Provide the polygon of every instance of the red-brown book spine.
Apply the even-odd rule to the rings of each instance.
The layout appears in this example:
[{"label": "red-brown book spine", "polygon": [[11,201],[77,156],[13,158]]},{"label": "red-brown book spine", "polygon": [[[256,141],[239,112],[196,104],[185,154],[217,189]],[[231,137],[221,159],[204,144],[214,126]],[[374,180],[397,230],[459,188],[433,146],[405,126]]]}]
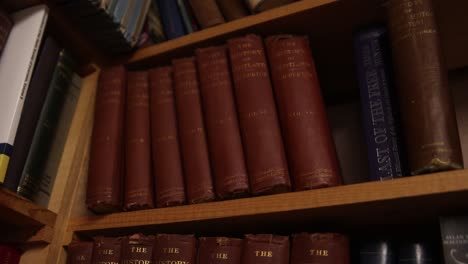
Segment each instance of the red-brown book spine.
[{"label": "red-brown book spine", "polygon": [[121,246],[122,238],[118,237],[117,238],[109,237],[94,237],[93,257],[92,264],[120,264],[121,250]]},{"label": "red-brown book spine", "polygon": [[183,160],[187,195],[187,199],[189,203],[195,203],[214,200],[215,195],[211,173],[210,163],[202,110],[201,105],[200,93],[195,59],[193,57],[173,60],[174,78],[174,86],[177,114],[177,120]]},{"label": "red-brown book spine", "polygon": [[348,237],[346,235],[335,233],[316,233],[312,234],[304,233],[293,235],[292,239],[291,260],[291,264],[319,263],[322,264],[350,264],[350,246]]},{"label": "red-brown book spine", "polygon": [[92,262],[93,248],[93,242],[77,241],[71,243],[68,247],[67,254],[67,264],[91,264]]},{"label": "red-brown book spine", "polygon": [[96,97],[94,119],[94,123],[91,140],[86,202],[88,207],[93,211],[99,213],[107,213],[120,210],[122,205],[121,183],[123,178],[121,168],[123,153],[123,130],[125,109],[126,87],[126,73],[123,65],[101,70],[99,78]]},{"label": "red-brown book spine", "polygon": [[161,207],[184,204],[186,202],[181,157],[179,147],[175,105],[172,74],[173,74],[172,67],[160,67],[150,70],[151,123],[152,132],[153,167],[156,189],[156,206]]},{"label": "red-brown book spine", "polygon": [[228,40],[228,46],[234,83],[234,88],[239,116],[243,143],[252,194],[256,195],[260,194],[290,191],[291,186],[284,147],[271,84],[267,62],[261,37],[254,35],[247,36]]},{"label": "red-brown book spine", "polygon": [[199,243],[197,259],[197,263],[210,264],[241,264],[242,250],[242,239],[235,238],[219,237],[199,237]]},{"label": "red-brown book spine", "polygon": [[226,51],[226,47],[222,46],[199,49],[196,50],[196,54],[202,99],[202,103],[204,112],[212,167],[214,175],[215,187],[217,194],[220,198],[230,198],[238,196],[245,196],[249,191],[249,186],[237,116],[235,102]]},{"label": "red-brown book spine", "polygon": [[224,18],[215,0],[189,0],[191,6],[197,20],[201,28],[206,28],[220,24],[225,22]]},{"label": "red-brown book spine", "polygon": [[242,264],[289,264],[289,253],[290,248],[289,241],[289,237],[285,236],[279,236],[268,234],[259,234],[257,235],[246,235],[244,240],[243,249]]},{"label": "red-brown book spine", "polygon": [[130,210],[146,209],[154,207],[153,196],[153,183],[151,171],[151,147],[150,124],[150,114],[148,86],[148,72],[144,71],[139,71],[135,72],[127,72],[127,78],[128,82],[127,89],[127,99],[126,120],[125,135],[126,139],[125,164],[126,173],[125,176],[125,191],[124,210]]},{"label": "red-brown book spine", "polygon": [[279,35],[266,38],[266,44],[276,98],[279,111],[290,169],[293,180],[293,186],[296,191],[333,186],[341,184],[341,177],[335,148],[328,122],[317,76],[307,37],[286,35]]},{"label": "red-brown book spine", "polygon": [[157,234],[156,238],[154,250],[154,255],[153,259],[155,264],[171,263],[190,264],[195,264],[196,259],[197,247],[197,241],[194,235],[163,234]]},{"label": "red-brown book spine", "polygon": [[21,252],[15,247],[10,245],[4,244],[0,244],[0,263],[3,264],[17,264],[20,262]]},{"label": "red-brown book spine", "polygon": [[120,264],[151,264],[153,260],[153,249],[155,241],[155,236],[145,236],[141,234],[135,234],[128,237],[123,238],[122,243],[121,253],[121,257]]}]

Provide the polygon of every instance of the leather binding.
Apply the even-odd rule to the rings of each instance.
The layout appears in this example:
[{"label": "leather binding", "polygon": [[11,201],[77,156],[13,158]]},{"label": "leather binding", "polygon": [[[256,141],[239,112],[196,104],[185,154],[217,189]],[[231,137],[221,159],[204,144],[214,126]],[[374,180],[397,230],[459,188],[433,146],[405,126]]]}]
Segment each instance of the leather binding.
[{"label": "leather binding", "polygon": [[151,147],[150,124],[149,89],[148,71],[127,72],[127,95],[126,118],[125,136],[126,140],[125,157],[125,187],[124,210],[131,210],[154,208],[153,193],[153,182],[151,170]]},{"label": "leather binding", "polygon": [[220,24],[224,23],[225,21],[221,13],[215,0],[189,0],[191,6],[197,20],[201,28],[206,28]]},{"label": "leather binding", "polygon": [[153,259],[153,249],[155,240],[155,236],[145,236],[141,234],[135,234],[128,237],[123,238],[122,241],[121,257],[120,264],[132,264],[136,263],[141,264],[151,264]]},{"label": "leather binding", "polygon": [[413,1],[410,7],[405,0],[390,0],[387,5],[390,34],[400,109],[402,115],[403,131],[406,141],[410,171],[412,175],[454,169],[459,169],[463,168],[463,162],[455,113],[450,90],[448,86],[447,73],[442,55],[440,40],[433,7],[430,0]]},{"label": "leather binding", "polygon": [[244,240],[242,262],[240,263],[247,264],[289,264],[289,253],[290,248],[289,241],[289,237],[285,236],[279,236],[268,234],[260,234],[258,235],[246,235]]},{"label": "leather binding", "polygon": [[185,172],[185,176],[187,199],[189,203],[195,203],[215,200],[215,193],[211,173],[209,155],[204,124],[198,80],[195,58],[190,58],[177,59],[172,61],[174,72],[174,86],[177,114],[177,120],[179,132],[179,136]]},{"label": "leather binding", "polygon": [[88,175],[86,203],[91,210],[98,213],[107,213],[120,210],[122,202],[121,193],[122,172],[121,167],[123,160],[122,142],[123,138],[125,105],[126,83],[126,73],[123,66],[117,66],[107,69],[103,69],[99,77],[95,104],[94,121],[90,149],[90,155]]},{"label": "leather binding", "polygon": [[13,22],[6,12],[2,9],[0,9],[0,57],[2,53],[6,43],[8,39],[9,34],[13,26]]},{"label": "leather binding", "polygon": [[241,0],[217,0],[217,4],[223,15],[226,20],[229,21],[235,20],[246,16],[249,15],[248,11],[245,5],[245,2]]},{"label": "leather binding", "polygon": [[305,264],[309,263],[332,264],[350,264],[350,245],[348,237],[346,235],[335,233],[316,233],[312,234],[304,233],[293,235],[292,239],[291,260],[290,264]]},{"label": "leather binding", "polygon": [[303,190],[340,185],[341,181],[337,156],[322,98],[319,83],[309,45],[308,38],[304,36],[278,35],[266,38],[266,43],[273,82],[288,158],[290,171],[292,175],[294,190],[298,191]]},{"label": "leather binding", "polygon": [[453,264],[468,263],[468,240],[466,239],[462,240],[458,238],[468,238],[468,216],[447,216],[440,218],[440,226],[443,249],[445,264]]},{"label": "leather binding", "polygon": [[377,263],[382,264],[394,264],[396,259],[395,253],[394,252],[393,247],[390,242],[386,241],[366,241],[360,243],[359,248],[359,264],[373,264]]},{"label": "leather binding", "polygon": [[7,244],[0,244],[0,258],[1,264],[16,264],[20,263],[21,253],[17,248],[11,245]]},{"label": "leather binding", "polygon": [[156,193],[156,206],[161,207],[184,204],[186,200],[181,158],[179,147],[177,125],[172,75],[173,73],[172,67],[159,67],[154,69],[150,70],[150,89],[151,115],[153,167],[153,171],[155,179]]},{"label": "leather binding", "polygon": [[426,242],[402,242],[399,246],[398,255],[398,259],[397,264],[428,264],[439,263],[442,262],[438,260],[435,255],[437,251],[430,243]]},{"label": "leather binding", "polygon": [[90,264],[92,263],[93,251],[93,242],[79,241],[75,241],[71,243],[70,243],[68,247],[67,254],[67,264]]},{"label": "leather binding", "polygon": [[252,12],[260,12],[274,8],[291,3],[295,1],[296,0],[246,0],[246,2],[249,8]]},{"label": "leather binding", "polygon": [[290,191],[291,186],[279,122],[265,54],[261,37],[252,34],[247,36],[228,40],[228,46],[237,105],[243,142],[252,194],[256,195],[270,193],[276,193]]},{"label": "leather binding", "polygon": [[170,1],[164,0],[155,0],[159,8],[159,12],[160,16],[167,39],[174,39],[185,35],[186,33],[184,29],[183,21],[179,10],[177,4],[175,0]]},{"label": "leather binding", "polygon": [[231,198],[248,195],[249,190],[249,186],[237,116],[234,96],[225,46],[218,46],[196,50],[196,56],[199,73],[200,87],[202,102],[205,118],[211,162],[214,175],[215,185],[215,189],[219,198]]},{"label": "leather binding", "polygon": [[104,264],[102,263],[111,264],[120,264],[121,252],[121,247],[122,237],[113,238],[115,237],[95,237],[94,240],[93,254],[93,258],[92,263],[95,264]]},{"label": "leather binding", "polygon": [[197,259],[197,263],[210,264],[241,264],[242,250],[242,239],[235,238],[219,237],[199,237],[199,243]]},{"label": "leather binding", "polygon": [[170,263],[191,264],[195,264],[196,259],[197,247],[197,241],[194,235],[165,234],[157,234],[156,238],[154,250],[154,263]]}]

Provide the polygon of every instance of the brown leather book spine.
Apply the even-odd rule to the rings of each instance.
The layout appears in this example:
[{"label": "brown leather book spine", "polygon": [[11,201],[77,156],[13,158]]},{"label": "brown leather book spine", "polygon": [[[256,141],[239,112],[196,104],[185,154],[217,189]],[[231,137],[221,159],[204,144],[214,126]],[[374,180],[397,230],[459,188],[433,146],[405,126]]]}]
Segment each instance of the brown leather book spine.
[{"label": "brown leather book spine", "polygon": [[153,167],[156,189],[156,206],[161,207],[184,204],[186,200],[181,158],[179,147],[175,105],[172,74],[173,74],[172,67],[161,67],[150,70],[151,119],[153,159]]},{"label": "brown leather book spine", "polygon": [[120,264],[121,250],[121,246],[122,238],[118,237],[119,238],[107,237],[94,237],[93,257],[92,264]]},{"label": "brown leather book spine", "polygon": [[123,238],[122,242],[121,257],[120,264],[151,264],[153,260],[153,249],[155,241],[155,236],[145,236],[141,234],[135,234],[128,237]]},{"label": "brown leather book spine", "polygon": [[177,114],[177,120],[183,160],[187,195],[187,199],[189,203],[195,203],[215,200],[215,195],[211,173],[210,162],[203,117],[196,65],[195,59],[192,57],[173,60],[174,78],[174,86]]},{"label": "brown leather book spine", "polygon": [[228,40],[228,44],[237,105],[243,142],[251,189],[253,195],[290,191],[291,186],[279,122],[265,54],[261,37],[254,35],[247,36]]},{"label": "brown leather book spine", "polygon": [[203,107],[205,118],[212,167],[214,175],[215,187],[217,194],[220,198],[231,198],[239,196],[245,196],[249,191],[249,186],[237,116],[235,102],[225,46],[219,46],[195,50],[199,74],[200,86]]},{"label": "brown leather book spine", "polygon": [[388,17],[397,88],[404,134],[406,142],[410,171],[412,175],[444,170],[459,169],[463,168],[463,162],[455,113],[450,90],[448,86],[447,72],[442,55],[439,33],[435,19],[434,9],[430,0],[411,1],[407,0],[389,0],[388,5]]},{"label": "brown leather book spine", "polygon": [[189,0],[191,6],[197,20],[201,28],[206,28],[220,24],[225,22],[225,21],[221,13],[215,0]]},{"label": "brown leather book spine", "polygon": [[75,241],[77,242],[73,242],[68,246],[67,255],[67,264],[91,264],[92,262],[93,248],[93,242]]},{"label": "brown leather book spine", "polygon": [[99,213],[107,213],[121,210],[122,205],[121,190],[122,175],[121,166],[123,162],[123,130],[125,109],[126,87],[126,73],[123,65],[101,70],[99,78],[96,97],[94,119],[94,123],[91,140],[86,202],[88,207],[93,211]]},{"label": "brown leather book spine", "polygon": [[13,24],[13,22],[6,12],[4,10],[0,9],[0,57],[4,48],[10,32],[12,28]]},{"label": "brown leather book spine", "polygon": [[223,15],[226,20],[229,21],[235,20],[249,15],[248,11],[243,0],[217,0],[217,4]]},{"label": "brown leather book spine", "polygon": [[210,264],[241,264],[242,250],[242,239],[235,238],[219,237],[199,237],[199,243],[197,259],[197,263]]},{"label": "brown leather book spine", "polygon": [[195,264],[196,259],[197,247],[197,241],[194,235],[163,234],[157,234],[156,238],[154,250],[154,255],[153,259],[155,264],[171,263],[190,264]]},{"label": "brown leather book spine", "polygon": [[348,237],[346,235],[335,233],[316,233],[312,234],[304,233],[299,234],[292,235],[291,264],[315,263],[326,264],[350,264],[350,246]]},{"label": "brown leather book spine", "polygon": [[242,264],[289,264],[289,256],[290,252],[289,237],[285,236],[277,236],[269,234],[261,234],[257,235],[245,235],[244,243],[243,247]]},{"label": "brown leather book spine", "polygon": [[286,35],[279,35],[266,38],[266,43],[278,108],[288,157],[289,165],[293,180],[293,186],[296,191],[333,186],[341,184],[341,177],[335,148],[328,122],[317,76],[307,37]]},{"label": "brown leather book spine", "polygon": [[153,181],[151,171],[151,148],[150,125],[150,114],[148,86],[148,71],[138,71],[136,72],[127,72],[127,78],[128,82],[127,89],[127,102],[125,135],[126,139],[125,164],[125,191],[124,210],[130,210],[146,209],[154,207],[153,196]]}]

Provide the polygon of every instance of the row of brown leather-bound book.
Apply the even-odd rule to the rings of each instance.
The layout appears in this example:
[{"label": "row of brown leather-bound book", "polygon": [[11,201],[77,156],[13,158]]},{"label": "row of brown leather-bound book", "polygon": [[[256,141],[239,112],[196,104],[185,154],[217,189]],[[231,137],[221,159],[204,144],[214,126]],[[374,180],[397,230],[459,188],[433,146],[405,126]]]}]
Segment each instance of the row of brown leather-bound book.
[{"label": "row of brown leather-bound book", "polygon": [[255,34],[228,40],[227,45],[197,49],[195,57],[174,59],[171,66],[164,66],[142,71],[127,71],[121,66],[105,69],[100,73],[95,109],[95,116],[90,155],[87,196],[87,205],[93,211],[102,213],[122,210],[133,210],[202,202],[214,200],[311,189],[339,185],[341,180],[337,158],[322,99],[318,80],[307,37],[287,35],[270,36],[264,40]]}]

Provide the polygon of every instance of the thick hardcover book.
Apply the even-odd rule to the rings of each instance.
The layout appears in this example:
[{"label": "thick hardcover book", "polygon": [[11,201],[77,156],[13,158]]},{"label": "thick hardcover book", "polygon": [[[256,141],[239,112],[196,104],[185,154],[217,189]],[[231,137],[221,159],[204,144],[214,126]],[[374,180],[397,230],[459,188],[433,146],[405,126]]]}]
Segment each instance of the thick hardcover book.
[{"label": "thick hardcover book", "polygon": [[242,246],[243,242],[242,239],[235,238],[219,237],[199,237],[199,243],[197,259],[197,263],[210,264],[241,264],[242,250]]},{"label": "thick hardcover book", "polygon": [[12,191],[16,192],[29,151],[33,138],[34,132],[36,128],[39,118],[49,87],[59,57],[60,49],[58,45],[51,37],[47,37],[43,45],[40,55],[31,80],[31,84],[26,96],[24,105],[17,131],[14,143],[15,146],[21,146],[13,150],[6,174],[4,186]]},{"label": "thick hardcover book", "polygon": [[401,242],[399,246],[398,253],[397,264],[430,264],[441,263],[436,257],[437,249],[433,247],[430,243],[426,242]]},{"label": "thick hardcover book", "polygon": [[263,46],[262,38],[256,35],[247,35],[247,36],[228,40],[228,46],[237,105],[244,149],[252,194],[256,195],[270,193],[274,193],[290,191],[291,187],[286,158],[276,106],[269,74],[268,66]]},{"label": "thick hardcover book", "polygon": [[217,194],[220,198],[231,198],[239,196],[245,196],[249,191],[249,186],[244,157],[243,150],[236,109],[226,50],[227,49],[223,46],[200,49],[196,50],[197,63],[198,67],[203,110],[204,112],[212,167],[214,175],[215,187]]},{"label": "thick hardcover book", "polygon": [[72,242],[68,247],[67,254],[67,264],[92,264],[93,248],[93,242],[77,241],[76,242]]},{"label": "thick hardcover book", "polygon": [[179,12],[176,0],[169,1],[165,0],[155,0],[158,4],[161,18],[165,31],[167,39],[172,39],[177,38],[186,34],[180,12]]},{"label": "thick hardcover book", "polygon": [[445,260],[445,264],[453,264],[468,263],[468,216],[456,216],[451,217],[440,217],[440,225],[444,258]]},{"label": "thick hardcover book", "polygon": [[125,129],[125,165],[124,187],[125,191],[124,200],[124,210],[130,210],[146,209],[154,207],[153,194],[153,180],[151,168],[151,142],[150,119],[149,80],[148,71],[127,72],[127,93]]},{"label": "thick hardcover book", "polygon": [[106,213],[120,210],[122,201],[121,184],[123,177],[121,167],[123,160],[123,138],[125,107],[126,81],[126,74],[124,66],[120,65],[102,70],[99,77],[96,97],[93,129],[90,148],[90,156],[88,174],[86,203],[89,208],[94,211],[100,213]]},{"label": "thick hardcover book", "polygon": [[0,244],[0,263],[3,264],[17,264],[20,262],[21,252],[15,247],[10,245],[4,244]]},{"label": "thick hardcover book", "polygon": [[230,21],[238,19],[249,15],[248,11],[245,5],[245,2],[241,0],[217,0],[217,2],[218,6],[222,13],[225,19],[225,20]]},{"label": "thick hardcover book", "polygon": [[292,239],[291,260],[290,264],[306,264],[310,263],[327,264],[350,264],[350,245],[348,237],[346,235],[335,233],[316,233],[312,234],[302,233],[293,235]]},{"label": "thick hardcover book", "polygon": [[256,235],[245,235],[243,249],[242,262],[240,263],[247,264],[288,264],[289,262],[290,247],[289,242],[289,237],[285,236],[279,236],[268,234],[260,234]]},{"label": "thick hardcover book", "polygon": [[153,260],[153,249],[155,241],[154,236],[145,236],[141,234],[135,234],[128,237],[123,238],[122,243],[120,264],[151,264]]},{"label": "thick hardcover book", "polygon": [[266,43],[273,82],[288,157],[289,165],[292,176],[295,191],[340,185],[341,181],[340,171],[333,139],[330,130],[321,94],[320,87],[307,36],[278,35],[266,38]]},{"label": "thick hardcover book", "polygon": [[156,190],[156,206],[163,207],[184,204],[186,200],[181,157],[178,136],[173,80],[173,71],[172,67],[161,67],[150,70],[150,89],[152,146],[153,168]]},{"label": "thick hardcover book", "polygon": [[2,53],[6,43],[8,39],[8,37],[13,25],[13,21],[12,20],[9,16],[4,10],[0,9],[0,57]]},{"label": "thick hardcover book", "polygon": [[172,61],[174,72],[174,86],[177,114],[177,121],[183,161],[185,172],[185,176],[187,199],[189,203],[195,203],[213,200],[215,198],[215,194],[211,172],[208,148],[204,123],[196,65],[195,58],[189,58],[177,59]]},{"label": "thick hardcover book", "polygon": [[196,260],[197,246],[197,241],[194,235],[165,234],[156,234],[156,240],[153,252],[153,259],[154,263],[162,264],[163,263],[173,263],[194,264]]},{"label": "thick hardcover book", "polygon": [[455,113],[450,90],[448,86],[447,73],[444,63],[435,15],[431,0],[412,1],[410,6],[405,0],[389,0],[388,5],[388,18],[395,72],[404,135],[406,141],[409,164],[411,175],[438,171],[463,168],[463,162]]},{"label": "thick hardcover book", "polygon": [[394,264],[396,259],[396,255],[395,255],[393,247],[390,242],[386,241],[367,241],[365,242],[361,242],[359,246],[359,264],[373,264],[377,263],[382,264]]},{"label": "thick hardcover book", "polygon": [[11,17],[14,23],[0,59],[0,82],[9,85],[3,86],[0,90],[0,184],[4,182],[6,172],[13,149],[14,142],[26,94],[27,94],[32,74],[48,15],[47,7],[44,5],[38,5],[14,13]]},{"label": "thick hardcover book", "polygon": [[249,8],[252,12],[261,12],[270,9],[274,8],[291,3],[295,1],[296,0],[245,0]]},{"label": "thick hardcover book", "polygon": [[111,237],[94,237],[93,255],[92,262],[94,264],[119,264],[121,256],[121,251],[122,245],[121,247],[122,238],[118,237],[117,238]]},{"label": "thick hardcover book", "polygon": [[201,28],[206,28],[220,24],[225,22],[224,18],[221,13],[217,5],[216,0],[189,0],[196,18]]},{"label": "thick hardcover book", "polygon": [[391,60],[388,48],[388,40],[387,29],[383,26],[375,26],[371,28],[362,30],[355,35],[354,40],[355,58],[361,97],[362,115],[363,124],[368,151],[369,171],[370,179],[375,181],[391,179],[403,176],[402,160],[401,137],[399,126],[398,106],[396,103],[395,92],[390,72],[391,64]]}]

